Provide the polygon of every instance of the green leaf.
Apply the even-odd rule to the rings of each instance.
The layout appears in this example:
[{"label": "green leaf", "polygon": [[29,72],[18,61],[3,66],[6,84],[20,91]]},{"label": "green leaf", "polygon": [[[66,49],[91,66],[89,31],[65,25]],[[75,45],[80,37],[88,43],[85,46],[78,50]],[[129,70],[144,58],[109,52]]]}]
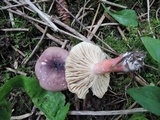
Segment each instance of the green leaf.
[{"label": "green leaf", "polygon": [[107,13],[109,14],[116,20],[121,24],[125,26],[129,26],[136,27],[138,26],[138,22],[136,12],[135,11],[130,9],[126,9],[121,11],[116,12],[112,12],[107,9],[103,3],[102,5]]},{"label": "green leaf", "polygon": [[141,38],[143,43],[147,50],[154,60],[155,60],[160,63],[160,40],[148,37],[143,37]]},{"label": "green leaf", "polygon": [[0,103],[0,119],[3,120],[10,120],[11,116],[11,103],[6,101],[7,100],[2,100]]},{"label": "green leaf", "polygon": [[138,103],[146,109],[151,112],[157,115],[160,115],[160,88],[156,86],[144,86],[146,87],[134,88],[128,89],[126,92]]},{"label": "green leaf", "polygon": [[140,113],[135,113],[135,114],[131,116],[128,120],[148,120],[145,115],[146,114]]},{"label": "green leaf", "polygon": [[[13,78],[4,84],[0,89],[0,102],[9,94],[12,89],[21,87],[25,89],[25,90],[32,100],[32,101],[36,106],[38,108],[43,112],[48,120],[59,120],[56,118],[61,117],[61,120],[64,120],[68,111],[69,107],[69,105],[68,103],[65,107],[65,96],[60,92],[52,92],[46,91],[40,87],[38,81],[36,79],[27,77],[20,75]],[[60,114],[59,111],[64,112]]]}]

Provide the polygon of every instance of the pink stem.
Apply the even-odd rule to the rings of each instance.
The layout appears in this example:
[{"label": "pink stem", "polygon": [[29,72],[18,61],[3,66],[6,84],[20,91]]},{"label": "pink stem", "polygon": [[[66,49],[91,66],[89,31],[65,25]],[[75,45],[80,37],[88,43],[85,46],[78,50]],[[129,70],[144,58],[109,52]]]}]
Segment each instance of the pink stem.
[{"label": "pink stem", "polygon": [[94,64],[92,68],[92,72],[95,74],[104,74],[108,72],[121,72],[126,71],[125,67],[125,63],[124,65],[122,62],[119,62],[122,60],[123,56],[119,56],[119,57],[112,59],[105,60],[101,62]]}]

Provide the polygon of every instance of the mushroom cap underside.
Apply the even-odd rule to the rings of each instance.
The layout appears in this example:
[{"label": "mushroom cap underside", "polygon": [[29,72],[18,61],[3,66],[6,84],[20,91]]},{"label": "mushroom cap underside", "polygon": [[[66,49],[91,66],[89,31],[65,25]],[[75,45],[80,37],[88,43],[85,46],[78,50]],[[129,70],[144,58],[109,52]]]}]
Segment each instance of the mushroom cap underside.
[{"label": "mushroom cap underside", "polygon": [[65,50],[61,48],[57,47],[49,47],[43,52],[37,61],[35,67],[35,73],[39,81],[40,86],[45,89],[51,91],[57,91],[66,90],[67,88],[67,84],[65,78],[65,61],[69,53]]},{"label": "mushroom cap underside", "polygon": [[99,47],[91,43],[83,42],[80,43],[72,48],[70,52],[68,57],[67,57],[65,66],[66,70],[66,79],[69,91],[70,91],[73,93],[77,94],[78,98],[83,99],[84,99],[89,90],[90,87],[93,93],[93,94],[100,98],[102,98],[105,93],[108,89],[110,78],[110,77],[109,73],[108,73],[101,75],[97,75],[92,73],[92,69],[93,65],[97,63],[106,59],[111,58],[103,52]]}]

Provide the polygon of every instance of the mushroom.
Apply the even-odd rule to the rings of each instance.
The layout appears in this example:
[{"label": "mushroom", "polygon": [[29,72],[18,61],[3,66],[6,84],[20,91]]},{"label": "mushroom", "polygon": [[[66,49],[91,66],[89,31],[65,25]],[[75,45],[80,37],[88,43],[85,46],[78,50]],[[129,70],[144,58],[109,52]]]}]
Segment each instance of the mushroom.
[{"label": "mushroom", "polygon": [[78,98],[83,99],[85,99],[86,94],[90,91],[88,90],[91,89],[94,95],[95,95],[99,98],[102,98],[108,88],[110,80],[110,72],[125,72],[137,70],[143,65],[143,61],[146,53],[144,52],[137,51],[137,50],[133,52],[125,52],[127,53],[121,55],[116,58],[112,59],[98,47],[98,46],[91,43],[86,42],[82,42],[72,48],[66,60],[65,69],[66,67],[66,79],[69,91],[73,93],[77,94]]},{"label": "mushroom", "polygon": [[59,91],[66,90],[67,88],[67,84],[65,78],[65,65],[64,67],[65,61],[66,59],[69,53],[69,52],[61,48],[57,47],[49,47],[43,52],[37,61],[35,67],[35,73],[39,81],[40,86],[46,90],[51,91]]}]

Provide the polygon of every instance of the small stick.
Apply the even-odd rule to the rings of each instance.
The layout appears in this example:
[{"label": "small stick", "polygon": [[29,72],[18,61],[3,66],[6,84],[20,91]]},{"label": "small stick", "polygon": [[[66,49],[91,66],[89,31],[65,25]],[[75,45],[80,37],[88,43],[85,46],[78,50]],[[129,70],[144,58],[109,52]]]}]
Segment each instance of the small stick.
[{"label": "small stick", "polygon": [[27,28],[3,28],[5,29],[0,29],[0,31],[10,32],[19,31],[29,31],[29,29]]},{"label": "small stick", "polygon": [[[20,4],[12,5],[1,7],[0,6],[0,10],[5,10],[11,8],[23,6],[28,5],[27,3],[22,3]],[[46,2],[50,0],[43,0],[39,1],[33,2],[33,4],[42,2]]]},{"label": "small stick", "polygon": [[25,113],[27,114],[17,116],[13,116],[12,115],[11,120],[21,120],[29,117],[33,114],[29,113]]},{"label": "small stick", "polygon": [[54,20],[52,21],[59,25],[63,27],[69,31],[83,39],[85,41],[90,42],[87,38],[78,32],[74,29],[70,27],[62,22],[58,20],[53,17],[52,19]]},{"label": "small stick", "polygon": [[[92,22],[91,26],[89,30],[91,31],[95,22],[95,21],[97,17],[100,6],[100,3],[99,3],[94,17],[92,21]],[[98,24],[97,25],[98,27]]]},{"label": "small stick", "polygon": [[138,83],[144,86],[150,85],[139,75],[136,75],[135,78]]},{"label": "small stick", "polygon": [[131,114],[139,112],[147,112],[149,111],[143,108],[134,108],[134,109],[120,110],[105,111],[69,111],[68,115],[87,115],[102,116],[107,116],[116,115],[127,114]]},{"label": "small stick", "polygon": [[158,15],[160,14],[158,14],[160,10],[160,6],[156,11],[156,18],[158,22],[159,20]]},{"label": "small stick", "polygon": [[25,57],[25,54],[21,51],[16,48],[12,45],[11,46],[13,49],[24,57]]},{"label": "small stick", "polygon": [[[33,115],[34,114],[36,110],[36,106],[34,105],[32,109],[30,114]],[[32,120],[32,118],[33,117],[29,116],[28,120]]]},{"label": "small stick", "polygon": [[[63,42],[56,38],[51,35],[52,34],[46,33],[46,35],[47,37],[60,45],[63,45]],[[31,22],[39,31],[43,33],[44,31],[44,29],[36,23],[35,22]]]},{"label": "small stick", "polygon": [[42,36],[41,38],[33,50],[29,57],[26,57],[22,62],[23,65],[27,65],[26,64],[29,60],[34,54],[39,47],[42,42],[42,41],[46,34],[48,27],[46,26]]},{"label": "small stick", "polygon": [[[70,33],[64,30],[60,29],[59,28],[59,32],[69,36],[73,37],[82,41],[86,41],[85,39],[81,38]],[[87,42],[88,42],[89,41],[87,41]]]},{"label": "small stick", "polygon": [[144,65],[144,66],[152,69],[158,71],[158,68],[156,68],[152,66],[145,64]]},{"label": "small stick", "polygon": [[[83,23],[83,18],[85,17],[83,17],[85,13],[85,9],[87,5],[90,1],[91,0],[85,0],[84,3],[83,7],[82,8],[82,18],[80,22]],[[80,28],[81,30],[81,25]],[[82,25],[82,27],[83,27],[83,26]]]},{"label": "small stick", "polygon": [[72,27],[75,22],[75,20],[79,18],[77,17],[79,17],[81,12],[82,12],[83,8],[80,8],[80,9],[75,17],[76,19],[73,19],[73,20],[71,24]]},{"label": "small stick", "polygon": [[[75,22],[75,21],[77,18],[78,20],[85,16],[80,16],[81,12],[83,11],[83,7],[81,8],[80,9],[75,17],[73,20],[71,24],[71,26],[73,26]],[[88,7],[89,10],[91,6]],[[89,2],[85,3],[86,4]],[[87,8],[86,8],[87,9]],[[80,17],[79,16],[80,16]],[[75,19],[76,18],[76,19]]]},{"label": "small stick", "polygon": [[121,5],[111,2],[110,2],[107,0],[100,0],[100,1],[112,6],[114,6],[126,9],[128,7],[126,6]]},{"label": "small stick", "polygon": [[20,16],[21,16],[29,20],[30,20],[40,23],[44,25],[46,25],[50,27],[49,25],[42,21],[36,19],[27,15],[28,14],[22,13],[22,12],[18,10],[19,11],[10,10],[12,9],[7,9],[8,11]]},{"label": "small stick", "polygon": [[[108,116],[119,115],[132,114],[142,112],[149,112],[149,111],[143,108],[134,108],[132,109],[122,110],[118,110],[104,111],[79,111],[73,110],[68,112],[68,115],[78,115],[82,116],[86,115],[101,116]],[[41,112],[37,112],[36,115],[44,115],[44,113],[40,111]]]},{"label": "small stick", "polygon": [[86,12],[83,14],[78,18],[76,19],[81,20],[82,19],[90,13],[88,12]]},{"label": "small stick", "polygon": [[13,14],[14,13],[9,12],[9,16],[11,23],[12,27],[16,26],[15,25]]},{"label": "small stick", "polygon": [[68,40],[65,40],[62,46],[60,47],[64,49],[68,42]]},{"label": "small stick", "polygon": [[[137,103],[135,102],[129,106],[128,109],[132,109]],[[115,119],[115,120],[119,120],[122,116],[122,114],[120,115],[116,118]]]},{"label": "small stick", "polygon": [[[118,23],[103,23],[100,25],[101,27],[106,26],[116,26],[120,24]],[[89,26],[85,27],[90,29],[91,28],[97,27],[97,25],[92,25],[94,26]]]},{"label": "small stick", "polygon": [[[14,0],[13,1],[18,4],[21,4],[26,3],[22,0],[18,0],[20,1]],[[24,8],[32,12],[34,12],[32,9],[26,6],[23,6]],[[28,5],[28,4],[27,3],[27,5]]]},{"label": "small stick", "polygon": [[[119,32],[122,37],[123,40],[124,38],[125,42],[127,40],[123,32],[119,26],[117,26],[117,28]],[[105,13],[105,15],[110,21],[115,22],[115,20],[111,17],[110,16],[108,13]],[[130,48],[131,48],[129,45],[129,44],[126,45]]]},{"label": "small stick", "polygon": [[91,33],[88,37],[88,40],[91,40],[96,32],[97,32],[98,29],[105,18],[104,14],[103,14],[97,24],[97,26],[93,29],[92,34]]},{"label": "small stick", "polygon": [[27,73],[24,73],[24,72],[12,69],[13,68],[6,67],[7,70],[16,74],[17,73],[23,75],[25,75],[26,77]]},{"label": "small stick", "polygon": [[150,9],[149,0],[147,0],[147,19],[149,26],[151,32],[153,36],[154,39],[155,37],[151,26],[150,19]]},{"label": "small stick", "polygon": [[[75,93],[75,107],[76,111],[79,111],[80,107],[80,103],[77,95]],[[79,120],[79,116],[77,114],[76,116],[76,120]]]},{"label": "small stick", "polygon": [[47,15],[46,15],[41,11],[29,0],[25,0],[26,3],[35,11],[41,16],[39,17],[43,17],[41,18],[50,25],[54,31],[58,31],[58,27],[49,19]]}]

